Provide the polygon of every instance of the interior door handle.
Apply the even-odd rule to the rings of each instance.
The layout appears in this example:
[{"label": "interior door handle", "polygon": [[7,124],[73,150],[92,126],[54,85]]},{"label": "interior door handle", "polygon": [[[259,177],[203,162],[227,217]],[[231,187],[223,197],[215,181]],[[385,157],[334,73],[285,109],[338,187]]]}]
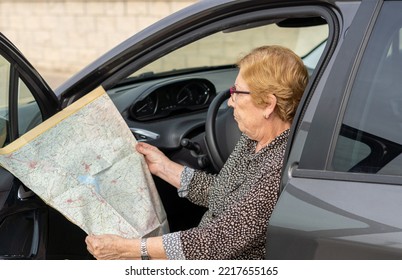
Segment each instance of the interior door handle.
[{"label": "interior door handle", "polygon": [[25,186],[21,184],[18,189],[18,199],[23,200],[34,196],[35,195],[34,192],[27,188]]},{"label": "interior door handle", "polygon": [[161,136],[158,134],[147,130],[134,128],[130,128],[131,131],[134,135],[137,140],[138,141],[142,141],[155,140],[159,138]]}]

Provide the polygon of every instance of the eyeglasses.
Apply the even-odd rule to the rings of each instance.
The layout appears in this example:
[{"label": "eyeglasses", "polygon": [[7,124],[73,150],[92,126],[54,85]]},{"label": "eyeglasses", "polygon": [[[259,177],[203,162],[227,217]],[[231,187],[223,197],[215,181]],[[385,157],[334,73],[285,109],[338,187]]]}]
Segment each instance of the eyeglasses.
[{"label": "eyeglasses", "polygon": [[236,89],[236,86],[232,86],[230,89],[230,94],[233,102],[236,102],[236,97],[237,95],[235,94],[250,94],[250,92],[248,91],[240,91]]}]

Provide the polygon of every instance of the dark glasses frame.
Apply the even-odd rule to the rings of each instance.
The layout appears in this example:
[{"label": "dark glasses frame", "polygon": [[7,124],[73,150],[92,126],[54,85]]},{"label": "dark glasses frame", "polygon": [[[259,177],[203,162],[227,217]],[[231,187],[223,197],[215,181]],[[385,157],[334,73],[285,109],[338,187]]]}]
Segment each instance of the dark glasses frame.
[{"label": "dark glasses frame", "polygon": [[230,89],[230,95],[232,95],[236,93],[239,94],[250,94],[250,92],[248,91],[242,91],[236,90],[236,86],[232,86]]}]

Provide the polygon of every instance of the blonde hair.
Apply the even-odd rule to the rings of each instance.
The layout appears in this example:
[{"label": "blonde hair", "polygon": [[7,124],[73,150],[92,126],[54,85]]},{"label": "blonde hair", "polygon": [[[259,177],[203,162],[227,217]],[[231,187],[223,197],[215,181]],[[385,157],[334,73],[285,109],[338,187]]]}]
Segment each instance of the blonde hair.
[{"label": "blonde hair", "polygon": [[250,90],[253,102],[257,105],[262,105],[267,104],[269,94],[275,95],[277,99],[277,104],[274,110],[283,121],[292,121],[305,88],[308,82],[308,73],[301,58],[295,54],[292,50],[281,46],[263,46],[255,49],[239,60],[237,64],[240,69],[243,78],[247,84]]}]

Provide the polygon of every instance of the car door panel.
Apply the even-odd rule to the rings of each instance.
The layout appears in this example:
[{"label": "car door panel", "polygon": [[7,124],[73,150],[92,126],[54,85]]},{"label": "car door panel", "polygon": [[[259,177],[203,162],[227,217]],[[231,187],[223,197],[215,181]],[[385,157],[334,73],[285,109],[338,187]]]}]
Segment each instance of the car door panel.
[{"label": "car door panel", "polygon": [[[5,216],[0,226],[0,255],[6,259],[21,259],[44,258],[44,242],[43,237],[46,236],[45,225],[43,218],[46,217],[36,206],[34,209],[30,210],[21,211],[11,214]],[[8,238],[13,235],[12,239]]]},{"label": "car door panel", "polygon": [[[7,171],[1,169],[0,174],[4,178],[8,177],[10,186],[9,190],[9,194],[0,212],[0,258],[9,259],[20,259],[43,258],[45,253],[45,242],[47,235],[46,231],[47,225],[47,206],[18,180]],[[13,238],[8,238],[13,235]]]},{"label": "car door panel", "polygon": [[11,189],[13,180],[14,178],[11,174],[2,168],[0,168],[0,209],[2,209],[6,201]]},{"label": "car door panel", "polygon": [[373,259],[386,258],[384,259],[398,258],[402,257],[402,220],[393,218],[393,214],[401,212],[402,189],[396,185],[381,185],[358,182],[318,179],[292,178],[281,195],[274,214],[271,219],[271,224],[269,232],[268,253],[268,258],[283,259],[354,259],[358,258]]}]

